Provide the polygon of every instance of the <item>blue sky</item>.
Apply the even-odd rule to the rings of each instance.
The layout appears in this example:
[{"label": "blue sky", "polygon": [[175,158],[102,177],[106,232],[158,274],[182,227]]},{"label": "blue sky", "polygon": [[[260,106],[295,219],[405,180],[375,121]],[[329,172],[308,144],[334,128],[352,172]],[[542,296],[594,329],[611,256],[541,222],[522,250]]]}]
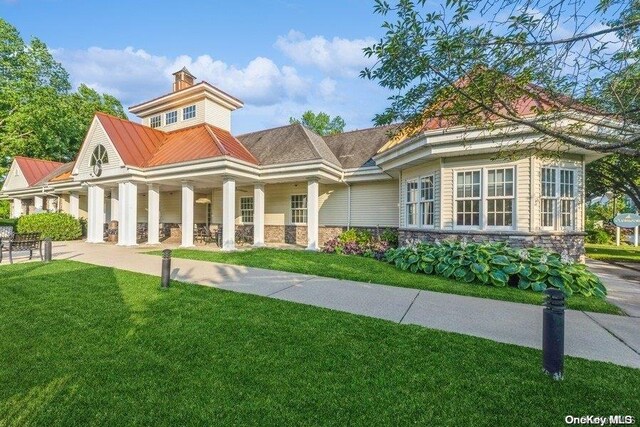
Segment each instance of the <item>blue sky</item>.
[{"label": "blue sky", "polygon": [[381,17],[373,14],[373,0],[339,0],[313,1],[291,0],[211,1],[167,2],[161,1],[0,0],[0,15],[17,28],[25,40],[35,36],[43,40],[70,74],[73,84],[85,83],[98,90],[116,95],[126,107],[171,91],[171,72],[185,66],[197,77],[213,84],[245,101],[245,108],[234,113],[233,130],[235,134],[286,124],[290,116],[298,116],[307,109],[341,115],[346,120],[348,129],[369,127],[374,114],[384,109],[388,92],[358,77],[358,71],[371,62],[360,53],[362,48],[381,36]]}]

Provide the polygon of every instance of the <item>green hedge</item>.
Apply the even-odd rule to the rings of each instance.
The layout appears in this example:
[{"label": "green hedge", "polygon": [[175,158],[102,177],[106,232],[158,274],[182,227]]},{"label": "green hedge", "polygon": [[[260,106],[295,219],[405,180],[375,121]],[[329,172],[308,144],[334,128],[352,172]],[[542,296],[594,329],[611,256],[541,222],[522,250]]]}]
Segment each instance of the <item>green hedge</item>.
[{"label": "green hedge", "polygon": [[82,227],[80,221],[67,213],[35,213],[37,214],[28,215],[20,217],[17,223],[17,232],[21,233],[40,232],[42,238],[50,238],[55,241],[68,240],[74,240],[82,237]]},{"label": "green hedge", "polygon": [[17,219],[0,219],[0,226],[11,226],[15,229],[16,227]]},{"label": "green hedge", "polygon": [[536,292],[541,292],[548,288],[556,288],[561,290],[568,296],[578,294],[603,298],[606,294],[606,290],[599,278],[589,271],[585,265],[576,263],[564,256],[538,248],[532,248],[519,250],[510,247],[505,243],[488,243],[484,244],[446,241],[441,243],[431,244],[422,243],[415,246],[389,250],[386,254],[386,260],[401,269],[416,273],[435,274],[463,282],[474,283],[503,287],[509,285],[523,290],[530,289]]}]

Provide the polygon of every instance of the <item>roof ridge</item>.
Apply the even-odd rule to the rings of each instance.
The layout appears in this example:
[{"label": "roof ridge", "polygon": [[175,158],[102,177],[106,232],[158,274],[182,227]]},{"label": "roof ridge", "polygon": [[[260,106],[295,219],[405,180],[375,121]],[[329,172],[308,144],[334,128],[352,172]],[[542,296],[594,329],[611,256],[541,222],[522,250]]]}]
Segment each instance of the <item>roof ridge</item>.
[{"label": "roof ridge", "polygon": [[254,134],[263,132],[272,131],[278,129],[286,128],[287,127],[294,126],[297,124],[301,124],[299,123],[289,123],[289,124],[260,130],[239,134],[238,137],[251,135]]},{"label": "roof ridge", "polygon": [[96,116],[100,115],[104,116],[124,122],[125,122],[132,125],[141,127],[152,130],[154,132],[159,132],[163,134],[166,134],[167,132],[154,128],[145,125],[128,119],[124,119],[117,116],[99,111],[96,111],[95,114]]},{"label": "roof ridge", "polygon": [[[319,158],[323,159],[323,157],[313,142],[308,132],[312,132],[300,123],[296,123],[293,125],[297,125],[302,128],[304,134],[310,146]],[[320,135],[315,134],[315,132],[312,133],[322,138]]]},{"label": "roof ridge", "polygon": [[227,149],[226,148],[215,134],[216,133],[212,130],[205,123],[205,128],[207,132],[213,140],[216,145],[221,153],[222,154],[226,156],[230,155]]},{"label": "roof ridge", "polygon": [[244,105],[244,102],[214,85],[204,80],[201,81],[196,83],[191,86],[167,93],[143,102],[128,107],[128,111],[129,110],[136,108],[145,104],[153,102],[162,99],[162,98],[200,86],[208,86],[239,103]]},{"label": "roof ridge", "polygon": [[326,135],[322,138],[329,137],[335,137],[341,135],[352,133],[368,131],[376,129],[381,129],[400,125],[400,123],[393,123],[395,124],[390,124],[379,126],[374,126],[366,128],[350,130],[351,131],[346,131],[329,135]]},{"label": "roof ridge", "polygon": [[61,165],[65,163],[63,162],[56,161],[52,160],[49,160],[31,157],[19,155],[13,156],[14,159],[19,159],[17,158],[35,161],[53,163],[59,164]]}]

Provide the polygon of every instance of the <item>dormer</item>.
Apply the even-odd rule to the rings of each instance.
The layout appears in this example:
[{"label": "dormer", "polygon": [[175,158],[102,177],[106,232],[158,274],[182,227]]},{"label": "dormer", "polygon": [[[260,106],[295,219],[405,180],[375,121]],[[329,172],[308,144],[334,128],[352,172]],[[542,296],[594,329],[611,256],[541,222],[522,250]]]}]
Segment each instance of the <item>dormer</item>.
[{"label": "dormer", "polygon": [[129,111],[141,118],[143,125],[165,131],[171,131],[200,124],[207,123],[231,132],[231,112],[243,107],[243,102],[206,82],[195,83],[195,78],[184,66],[182,69],[174,73],[173,92],[143,103],[130,107]]}]

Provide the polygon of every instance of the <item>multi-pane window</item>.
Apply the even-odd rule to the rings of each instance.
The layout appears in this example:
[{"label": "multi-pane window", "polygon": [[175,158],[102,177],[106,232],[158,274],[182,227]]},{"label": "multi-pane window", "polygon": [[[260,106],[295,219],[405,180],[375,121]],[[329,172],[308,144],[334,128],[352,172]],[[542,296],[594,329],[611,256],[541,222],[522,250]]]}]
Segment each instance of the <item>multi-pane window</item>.
[{"label": "multi-pane window", "polygon": [[502,168],[500,169],[487,170],[487,226],[498,227],[513,227],[514,184],[514,168]]},{"label": "multi-pane window", "polygon": [[165,115],[165,124],[167,125],[172,124],[177,122],[177,111],[173,110],[175,111],[167,112]]},{"label": "multi-pane window", "polygon": [[241,219],[243,224],[248,224],[253,223],[254,217],[254,201],[253,197],[240,197],[240,205]]},{"label": "multi-pane window", "polygon": [[541,228],[554,229],[558,226],[564,228],[573,228],[575,220],[575,171],[571,170],[546,167],[548,168],[542,168],[541,177]]},{"label": "multi-pane window", "polygon": [[108,154],[104,146],[100,144],[96,146],[92,154],[90,162],[90,166],[94,166],[97,164],[101,165],[109,163]]},{"label": "multi-pane window", "polygon": [[196,115],[196,105],[192,105],[187,107],[183,108],[183,120],[187,120],[195,117]]},{"label": "multi-pane window", "polygon": [[307,195],[291,195],[291,222],[294,224],[305,224],[307,221]]},{"label": "multi-pane window", "polygon": [[434,226],[434,177],[433,176],[422,177],[420,180],[420,226]]},{"label": "multi-pane window", "polygon": [[161,115],[157,115],[150,118],[150,127],[152,128],[156,128],[161,126],[162,124],[162,119]]},{"label": "multi-pane window", "polygon": [[406,212],[407,218],[406,218],[408,226],[416,226],[418,223],[418,180],[412,180],[406,182]]},{"label": "multi-pane window", "polygon": [[456,222],[457,226],[480,226],[480,220],[481,186],[481,172],[479,171],[470,171],[458,172],[456,178]]},{"label": "multi-pane window", "polygon": [[560,226],[570,228],[574,226],[573,222],[575,202],[575,175],[573,170],[560,170],[560,222]]}]

